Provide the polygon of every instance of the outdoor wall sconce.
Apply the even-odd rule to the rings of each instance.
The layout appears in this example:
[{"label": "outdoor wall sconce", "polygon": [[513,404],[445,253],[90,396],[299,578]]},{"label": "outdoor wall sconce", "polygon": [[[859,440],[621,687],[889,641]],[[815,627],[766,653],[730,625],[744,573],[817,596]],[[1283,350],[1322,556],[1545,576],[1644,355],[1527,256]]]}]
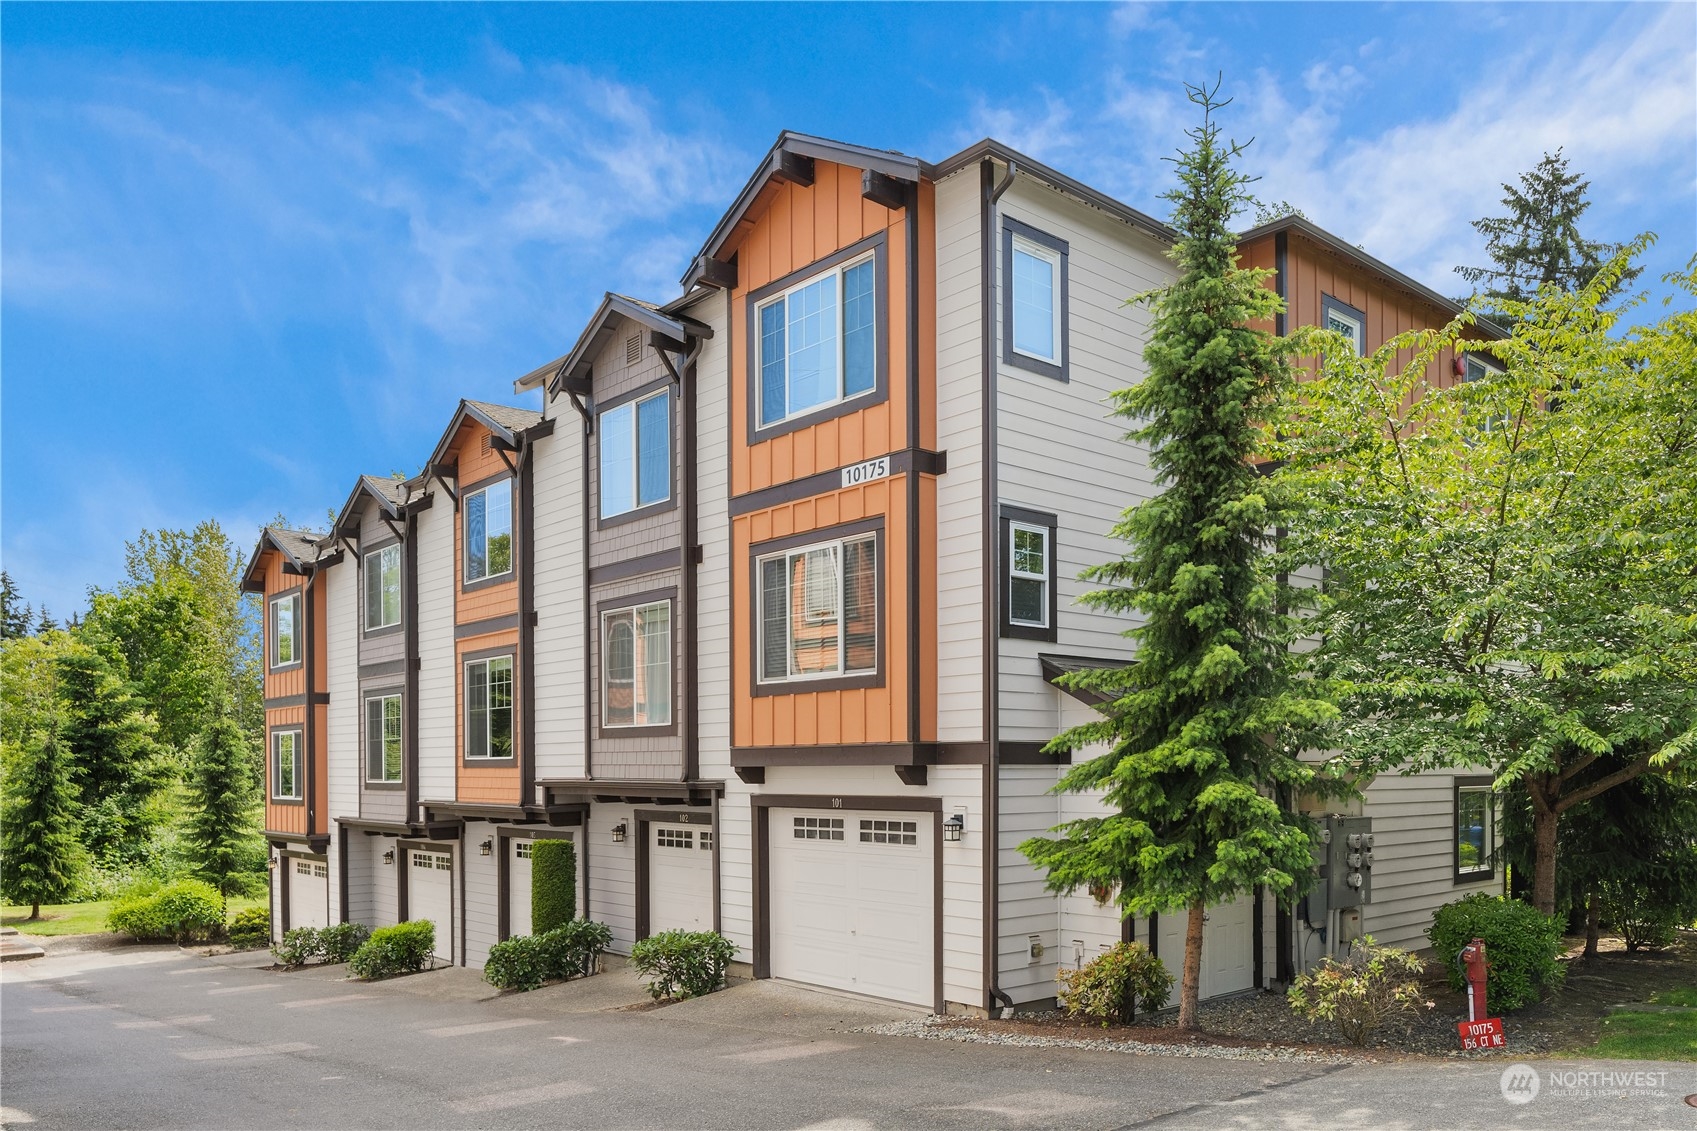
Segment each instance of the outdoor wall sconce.
[{"label": "outdoor wall sconce", "polygon": [[395,861],[395,850],[389,849],[383,855],[382,860],[385,865],[393,865]]},{"label": "outdoor wall sconce", "polygon": [[268,867],[275,872],[279,865],[279,861],[277,857],[273,856],[268,862]]},{"label": "outdoor wall sconce", "polygon": [[480,855],[486,857],[492,855],[492,839],[485,839],[479,846]]},{"label": "outdoor wall sconce", "polygon": [[948,842],[960,842],[964,829],[964,813],[956,812],[943,822],[942,827],[944,840]]},{"label": "outdoor wall sconce", "polygon": [[614,843],[623,843],[626,839],[628,830],[626,822],[621,822],[612,827],[611,833],[611,838]]}]

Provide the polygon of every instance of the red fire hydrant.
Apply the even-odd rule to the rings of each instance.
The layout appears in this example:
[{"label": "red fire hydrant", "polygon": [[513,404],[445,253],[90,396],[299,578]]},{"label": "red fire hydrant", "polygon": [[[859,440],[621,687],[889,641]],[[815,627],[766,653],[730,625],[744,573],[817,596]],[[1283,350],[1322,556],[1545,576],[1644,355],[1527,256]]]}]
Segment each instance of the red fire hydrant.
[{"label": "red fire hydrant", "polygon": [[1487,1018],[1486,993],[1488,970],[1485,941],[1475,937],[1459,954],[1464,963],[1468,989],[1469,1021],[1481,1021]]}]

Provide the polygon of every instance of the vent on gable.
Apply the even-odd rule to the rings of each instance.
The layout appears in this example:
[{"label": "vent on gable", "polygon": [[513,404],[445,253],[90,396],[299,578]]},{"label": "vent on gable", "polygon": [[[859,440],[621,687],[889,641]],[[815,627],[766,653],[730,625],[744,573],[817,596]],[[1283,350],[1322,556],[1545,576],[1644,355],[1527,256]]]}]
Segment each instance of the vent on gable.
[{"label": "vent on gable", "polygon": [[494,447],[493,442],[494,437],[492,433],[485,433],[482,439],[482,450],[485,452],[493,451]]},{"label": "vent on gable", "polygon": [[625,361],[627,365],[634,365],[641,359],[641,343],[640,334],[633,334],[625,340]]}]

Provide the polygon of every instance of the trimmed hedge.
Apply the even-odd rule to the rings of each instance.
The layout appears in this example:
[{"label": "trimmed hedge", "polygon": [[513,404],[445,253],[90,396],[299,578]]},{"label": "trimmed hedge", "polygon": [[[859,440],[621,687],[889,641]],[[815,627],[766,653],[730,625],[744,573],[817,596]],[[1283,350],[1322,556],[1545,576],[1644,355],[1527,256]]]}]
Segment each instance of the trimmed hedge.
[{"label": "trimmed hedge", "polygon": [[1167,1002],[1174,979],[1160,960],[1141,943],[1121,942],[1075,970],[1058,969],[1059,1001],[1070,1017],[1086,1016],[1098,1021],[1104,1028],[1113,1022],[1126,1023],[1131,1021],[1136,1007],[1141,1006],[1146,1012],[1161,1009]]},{"label": "trimmed hedge", "polygon": [[577,913],[576,875],[577,871],[575,847],[569,839],[535,839],[532,849],[532,888],[531,893],[532,927],[534,935],[542,935],[575,921]]},{"label": "trimmed hedge", "polygon": [[607,925],[588,920],[575,920],[547,933],[509,938],[493,946],[484,968],[485,980],[500,989],[532,990],[548,982],[583,976],[593,972],[595,960],[611,943],[612,933]]},{"label": "trimmed hedge", "polygon": [[311,958],[320,953],[320,942],[318,929],[310,927],[296,927],[284,932],[281,939],[271,947],[273,955],[281,965],[292,967],[303,965]]},{"label": "trimmed hedge", "polygon": [[280,964],[299,967],[315,957],[328,964],[348,962],[370,936],[369,928],[357,923],[342,923],[320,929],[308,927],[292,928],[284,934],[282,940],[271,949]]},{"label": "trimmed hedge", "polygon": [[648,989],[653,998],[686,998],[705,995],[723,987],[726,968],[736,955],[736,945],[717,932],[691,932],[673,929],[637,942],[631,949],[630,964],[640,973],[650,978]]},{"label": "trimmed hedge", "polygon": [[355,977],[370,980],[423,970],[432,962],[435,942],[435,926],[430,920],[414,920],[375,930],[354,954],[349,963],[349,973]]},{"label": "trimmed hedge", "polygon": [[1538,1001],[1544,991],[1559,985],[1566,971],[1555,959],[1562,949],[1563,921],[1558,917],[1542,915],[1528,903],[1477,893],[1439,908],[1427,933],[1439,961],[1444,964],[1452,989],[1466,990],[1465,972],[1459,961],[1460,952],[1475,936],[1485,941],[1488,966],[1487,1004],[1492,1013],[1510,1011]]},{"label": "trimmed hedge", "polygon": [[164,886],[151,894],[120,901],[108,915],[108,928],[128,934],[139,941],[170,941],[185,943],[216,939],[224,932],[225,907],[223,898],[214,887],[200,880],[179,880]]},{"label": "trimmed hedge", "polygon": [[269,941],[271,930],[269,909],[265,907],[254,907],[238,913],[230,918],[226,928],[227,940],[232,947],[239,950],[259,949],[266,946]]}]

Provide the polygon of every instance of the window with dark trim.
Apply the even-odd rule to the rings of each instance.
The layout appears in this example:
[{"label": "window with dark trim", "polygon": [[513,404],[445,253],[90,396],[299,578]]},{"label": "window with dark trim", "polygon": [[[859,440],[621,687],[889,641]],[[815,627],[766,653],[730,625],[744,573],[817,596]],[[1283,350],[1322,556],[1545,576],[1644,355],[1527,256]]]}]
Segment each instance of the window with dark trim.
[{"label": "window with dark trim", "polygon": [[513,705],[513,658],[509,655],[469,661],[464,664],[465,714],[464,756],[466,760],[495,760],[510,759],[514,756]]},{"label": "window with dark trim", "polygon": [[1321,329],[1340,333],[1351,341],[1358,356],[1365,355],[1365,335],[1366,317],[1364,312],[1329,295],[1323,294],[1321,300]]},{"label": "window with dark trim", "polygon": [[1496,849],[1492,777],[1477,776],[1455,778],[1453,815],[1455,881],[1459,884],[1493,880]]},{"label": "window with dark trim", "polygon": [[756,558],[758,617],[758,682],[763,683],[801,682],[876,673],[879,653],[878,568],[878,536],[874,532],[787,549]]},{"label": "window with dark trim", "polygon": [[399,626],[401,618],[401,546],[397,542],[364,555],[362,566],[364,572],[365,600],[365,629],[369,632]]},{"label": "window with dark trim", "polygon": [[878,312],[877,269],[873,251],[848,262],[833,265],[756,304],[754,346],[758,355],[757,426],[766,427],[873,392],[877,383]]},{"label": "window with dark trim", "polygon": [[400,694],[390,693],[366,698],[366,780],[373,783],[396,783],[402,780],[403,767],[402,744],[402,700]]},{"label": "window with dark trim", "polygon": [[1068,243],[1011,217],[1004,217],[1002,232],[1002,356],[1005,364],[1063,381],[1068,380],[1069,361],[1068,324],[1069,316]]},{"label": "window with dark trim", "polygon": [[605,519],[669,501],[671,495],[672,459],[671,393],[669,388],[600,412],[598,427],[599,438],[600,514]]},{"label": "window with dark trim", "polygon": [[464,542],[464,582],[469,583],[509,574],[513,568],[512,517],[512,484],[509,478],[465,494],[462,503]]},{"label": "window with dark trim", "polygon": [[1052,641],[1057,640],[1056,537],[1058,519],[1054,514],[1004,505],[1001,509],[1000,534],[1001,594],[1000,611],[1002,637]]},{"label": "window with dark trim", "polygon": [[270,603],[270,669],[277,670],[292,667],[301,663],[300,631],[301,625],[301,593],[295,592],[272,599]]},{"label": "window with dark trim", "polygon": [[671,601],[663,600],[603,612],[603,651],[602,726],[607,729],[671,725],[672,717],[672,687],[673,651]]},{"label": "window with dark trim", "polygon": [[271,796],[273,800],[286,801],[297,801],[302,799],[302,754],[301,747],[302,731],[298,729],[272,731],[271,740]]}]

